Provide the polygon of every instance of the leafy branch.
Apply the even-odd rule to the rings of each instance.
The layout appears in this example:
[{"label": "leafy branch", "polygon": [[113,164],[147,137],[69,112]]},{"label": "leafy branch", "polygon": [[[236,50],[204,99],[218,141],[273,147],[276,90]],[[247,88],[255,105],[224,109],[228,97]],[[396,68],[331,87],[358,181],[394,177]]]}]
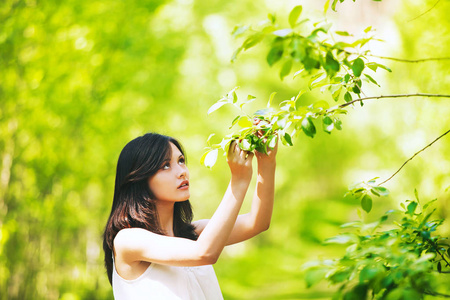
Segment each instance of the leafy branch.
[{"label": "leafy branch", "polygon": [[339,106],[343,108],[352,104],[356,102],[361,102],[367,100],[373,99],[394,98],[416,97],[439,97],[450,98],[450,95],[442,94],[432,94],[421,93],[417,93],[413,94],[403,94],[387,95],[373,96],[355,99]]},{"label": "leafy branch", "polygon": [[[220,143],[212,143],[213,135],[208,138],[206,151],[201,159],[201,163],[208,167],[215,165],[220,148],[226,153],[231,141],[237,140],[241,148],[248,151],[258,150],[265,153],[273,145],[276,134],[284,145],[293,146],[293,138],[298,136],[302,132],[311,138],[315,136],[317,131],[315,122],[320,121],[325,132],[330,133],[333,129],[342,130],[342,124],[339,115],[347,113],[345,107],[358,102],[363,106],[363,101],[371,99],[394,98],[419,96],[426,97],[450,97],[450,95],[426,94],[422,93],[410,94],[361,97],[363,81],[380,86],[375,79],[366,72],[381,69],[391,72],[390,68],[376,62],[370,62],[366,56],[371,56],[370,51],[362,49],[369,41],[376,40],[371,34],[373,28],[369,27],[364,30],[366,36],[349,43],[341,41],[330,43],[333,39],[329,30],[332,24],[321,22],[314,23],[312,29],[305,34],[297,29],[310,21],[306,19],[301,19],[302,6],[296,6],[290,12],[288,18],[289,28],[279,28],[275,16],[269,14],[268,20],[259,24],[256,29],[249,26],[238,26],[232,31],[235,37],[247,35],[242,44],[233,54],[232,61],[236,60],[239,54],[258,44],[266,37],[271,37],[271,47],[266,58],[267,63],[271,66],[280,61],[284,61],[281,67],[280,74],[281,79],[291,73],[295,62],[302,67],[294,73],[294,78],[300,75],[309,76],[309,89],[319,88],[328,90],[335,102],[343,99],[346,103],[331,108],[327,101],[321,100],[306,106],[298,106],[297,101],[306,91],[302,90],[290,99],[281,102],[278,110],[272,108],[271,104],[276,93],[271,94],[266,108],[257,110],[254,114],[248,114],[242,109],[246,104],[255,100],[254,96],[248,95],[246,100],[239,100],[236,93],[237,87],[233,89],[209,108],[208,115],[225,105],[230,104],[236,107],[240,113],[231,122],[230,130],[236,127],[240,128],[224,137]],[[335,31],[338,36],[352,37],[351,33],[340,31]],[[366,196],[363,209],[370,212],[369,203]],[[359,97],[353,100],[354,95]]]},{"label": "leafy branch", "polygon": [[[374,299],[422,299],[422,294],[427,294],[444,297],[450,297],[449,295],[436,292],[436,273],[448,273],[443,271],[441,262],[445,262],[444,267],[449,268],[450,246],[444,243],[444,238],[433,234],[444,220],[429,220],[436,209],[430,210],[430,206],[436,199],[422,205],[415,190],[416,199],[407,201],[401,204],[403,211],[389,210],[379,220],[368,224],[358,221],[345,224],[340,227],[352,230],[326,240],[325,244],[337,244],[348,245],[344,256],[339,259],[310,262],[304,266],[306,272],[305,277],[308,288],[322,280],[341,286],[332,299],[366,299],[370,293]],[[397,226],[393,229],[382,231],[380,229],[388,219],[396,215],[402,216],[400,221],[393,220],[392,223]]]},{"label": "leafy branch", "polygon": [[[267,54],[266,60],[270,67],[278,63],[282,64],[278,75],[282,79],[294,71],[293,77],[301,76],[310,78],[308,85],[310,89],[318,88],[327,89],[335,101],[343,98],[347,102],[351,101],[354,95],[359,96],[362,92],[363,82],[379,86],[372,73],[380,69],[392,72],[389,67],[369,59],[371,51],[363,49],[370,41],[380,41],[374,37],[372,26],[367,27],[362,38],[355,38],[347,31],[336,31],[332,34],[330,30],[332,24],[325,21],[321,21],[311,24],[310,19],[301,19],[302,6],[296,6],[291,11],[288,18],[289,28],[284,28],[279,25],[275,16],[269,14],[269,19],[254,27],[248,25],[235,27],[233,33],[234,37],[246,37],[239,48],[234,53],[231,59],[233,63],[242,52],[254,47],[266,39],[270,39],[270,49]],[[353,41],[335,41],[334,34]]]}]

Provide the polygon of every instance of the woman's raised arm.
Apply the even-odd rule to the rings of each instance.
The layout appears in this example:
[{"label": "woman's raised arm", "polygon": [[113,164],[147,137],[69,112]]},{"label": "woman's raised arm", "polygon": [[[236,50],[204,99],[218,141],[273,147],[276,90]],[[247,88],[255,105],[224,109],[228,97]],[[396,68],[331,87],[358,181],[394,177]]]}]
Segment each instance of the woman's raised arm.
[{"label": "woman's raised arm", "polygon": [[230,148],[227,159],[231,172],[231,178],[230,183],[220,204],[216,211],[203,230],[197,241],[182,238],[159,235],[143,229],[137,228],[122,229],[116,236],[114,240],[114,248],[116,256],[116,260],[120,260],[128,264],[139,261],[144,261],[177,266],[194,266],[212,264],[216,262],[224,247],[228,243],[229,237],[235,225],[237,217],[249,185],[252,174],[252,162],[253,154],[242,150],[234,143]]},{"label": "woman's raised arm", "polygon": [[[239,215],[227,242],[227,245],[234,244],[248,239],[253,237],[269,228],[273,209],[274,197],[275,170],[276,168],[276,156],[278,144],[277,143],[273,150],[269,150],[267,155],[259,152],[255,151],[258,167],[258,172],[256,186],[251,206],[251,211],[246,214]],[[209,222],[209,220],[200,220],[193,223],[196,226],[198,234],[202,232]]]}]

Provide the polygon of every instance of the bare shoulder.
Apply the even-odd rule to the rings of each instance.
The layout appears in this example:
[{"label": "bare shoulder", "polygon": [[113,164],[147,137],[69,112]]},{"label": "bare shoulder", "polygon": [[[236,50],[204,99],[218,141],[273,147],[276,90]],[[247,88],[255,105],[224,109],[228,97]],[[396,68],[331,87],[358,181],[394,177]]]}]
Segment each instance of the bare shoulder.
[{"label": "bare shoulder", "polygon": [[116,251],[123,251],[132,250],[136,248],[144,239],[151,239],[155,234],[145,229],[141,228],[127,228],[120,230],[117,234],[114,239],[114,247]]}]

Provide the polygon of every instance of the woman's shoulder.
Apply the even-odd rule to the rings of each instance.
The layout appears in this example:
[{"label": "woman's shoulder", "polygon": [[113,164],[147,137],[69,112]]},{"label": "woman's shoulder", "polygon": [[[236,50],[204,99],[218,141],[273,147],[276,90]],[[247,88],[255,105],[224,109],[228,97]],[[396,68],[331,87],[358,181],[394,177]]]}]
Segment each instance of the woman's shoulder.
[{"label": "woman's shoulder", "polygon": [[117,247],[121,248],[125,246],[131,246],[137,242],[142,241],[142,239],[149,238],[156,234],[148,230],[141,228],[124,228],[119,231],[116,235],[113,242],[115,248],[117,249]]}]

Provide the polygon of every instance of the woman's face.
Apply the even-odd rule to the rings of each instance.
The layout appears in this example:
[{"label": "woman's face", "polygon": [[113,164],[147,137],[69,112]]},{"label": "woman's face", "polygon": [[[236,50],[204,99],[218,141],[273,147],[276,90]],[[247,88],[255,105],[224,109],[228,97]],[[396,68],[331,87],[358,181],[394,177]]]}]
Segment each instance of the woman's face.
[{"label": "woman's face", "polygon": [[178,202],[188,200],[190,196],[189,187],[189,172],[185,162],[185,158],[178,148],[172,143],[170,145],[172,154],[170,158],[163,162],[158,171],[153,176],[149,178],[149,187],[156,199],[160,201],[165,201]]}]

